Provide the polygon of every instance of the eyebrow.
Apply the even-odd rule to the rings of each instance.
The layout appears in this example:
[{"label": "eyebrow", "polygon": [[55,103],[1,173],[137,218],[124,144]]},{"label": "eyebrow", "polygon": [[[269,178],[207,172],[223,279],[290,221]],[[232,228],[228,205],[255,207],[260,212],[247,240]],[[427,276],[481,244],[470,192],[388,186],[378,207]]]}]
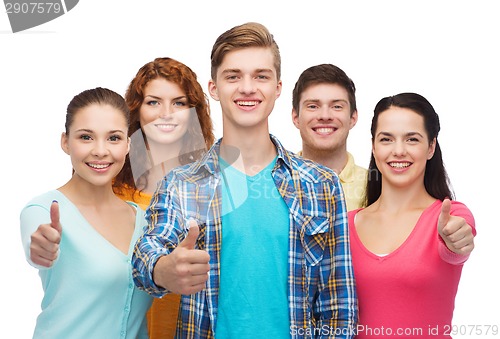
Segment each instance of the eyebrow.
[{"label": "eyebrow", "polygon": [[[273,73],[273,70],[268,68],[263,68],[261,69],[257,69],[251,72],[254,73]],[[226,69],[222,71],[222,74],[235,73],[241,73],[242,71],[241,69],[237,69],[233,68],[234,69]]]},{"label": "eyebrow", "polygon": [[[74,132],[81,132],[92,133],[96,133],[92,130],[88,129],[79,129]],[[124,134],[126,133],[122,130],[118,130],[120,129],[116,130],[112,130],[107,133],[111,133],[110,134],[116,133],[120,133]]]},{"label": "eyebrow", "polygon": [[[423,138],[424,137],[421,133],[417,132],[409,132],[404,135],[406,137],[414,136],[417,135]],[[382,131],[377,134],[377,136],[383,135],[386,136],[393,136],[393,134],[391,133]]]},{"label": "eyebrow", "polygon": [[161,100],[161,98],[153,95],[149,95],[149,94],[145,96],[144,99],[146,99],[148,97],[159,100]]},{"label": "eyebrow", "polygon": [[[148,97],[158,100],[162,100],[162,98],[157,96],[151,95],[150,96],[149,94],[144,97],[145,100]],[[187,96],[183,95],[183,96],[176,97],[172,99],[173,101],[176,100],[186,99],[187,101]]]},{"label": "eyebrow", "polygon": [[[310,99],[306,99],[302,102],[307,103],[312,103],[310,102],[316,103],[321,101],[320,99],[312,98]],[[341,99],[333,99],[335,100],[330,100],[327,102],[331,103],[335,103],[339,102],[346,103],[347,105],[348,101],[347,100]]]}]

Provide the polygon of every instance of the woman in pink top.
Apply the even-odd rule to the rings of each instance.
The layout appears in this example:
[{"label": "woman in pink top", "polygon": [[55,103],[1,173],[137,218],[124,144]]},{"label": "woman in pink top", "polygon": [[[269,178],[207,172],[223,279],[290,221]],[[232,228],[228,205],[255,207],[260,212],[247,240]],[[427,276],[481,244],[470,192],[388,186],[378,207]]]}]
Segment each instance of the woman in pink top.
[{"label": "woman in pink top", "polygon": [[412,93],[402,93],[379,101],[375,108],[371,129],[372,137],[372,154],[368,172],[366,208],[354,210],[349,213],[349,221],[352,257],[359,301],[359,324],[357,328],[357,338],[411,337],[416,338],[450,338],[454,303],[463,265],[474,247],[475,226],[472,214],[464,204],[454,201],[448,178],[443,164],[441,151],[437,138],[440,127],[438,116],[429,102],[420,95]]}]

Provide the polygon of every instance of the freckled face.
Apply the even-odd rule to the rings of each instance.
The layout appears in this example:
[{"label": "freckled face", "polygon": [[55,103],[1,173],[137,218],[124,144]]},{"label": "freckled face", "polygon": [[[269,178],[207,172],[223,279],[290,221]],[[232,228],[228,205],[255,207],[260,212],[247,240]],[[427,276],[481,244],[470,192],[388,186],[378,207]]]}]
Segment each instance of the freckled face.
[{"label": "freckled face", "polygon": [[190,119],[190,112],[186,93],[176,83],[160,78],[149,81],[144,90],[144,99],[140,109],[140,123],[143,130],[146,135],[149,144],[154,143],[174,147],[174,143],[180,146],[182,139],[188,128]]}]

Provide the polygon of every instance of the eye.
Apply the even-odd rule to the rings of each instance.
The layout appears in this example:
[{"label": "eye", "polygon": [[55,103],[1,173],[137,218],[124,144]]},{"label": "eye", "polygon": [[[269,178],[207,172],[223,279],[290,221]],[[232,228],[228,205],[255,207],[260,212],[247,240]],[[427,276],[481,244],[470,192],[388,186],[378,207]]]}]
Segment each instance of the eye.
[{"label": "eye", "polygon": [[387,137],[381,137],[379,141],[383,143],[387,143],[391,141],[391,139]]},{"label": "eye", "polygon": [[155,106],[159,105],[159,101],[155,100],[150,100],[145,103],[150,106]]},{"label": "eye", "polygon": [[407,139],[408,142],[413,143],[418,143],[420,140],[416,137],[411,137]]},{"label": "eye", "polygon": [[176,107],[184,107],[188,105],[187,102],[183,101],[177,101],[172,104]]},{"label": "eye", "polygon": [[118,141],[122,140],[122,137],[118,135],[111,135],[109,138],[110,141],[114,142],[118,142]]},{"label": "eye", "polygon": [[269,79],[269,76],[265,75],[259,75],[258,74],[257,79],[261,80],[265,80]]},{"label": "eye", "polygon": [[91,136],[87,134],[83,134],[78,137],[82,140],[83,140],[87,141],[92,140]]},{"label": "eye", "polygon": [[342,110],[343,108],[343,106],[341,105],[335,105],[332,107],[336,110]]},{"label": "eye", "polygon": [[306,107],[307,109],[312,110],[318,109],[319,106],[315,104],[308,104]]},{"label": "eye", "polygon": [[238,79],[238,76],[236,75],[228,75],[226,78],[226,80],[230,81],[234,81]]}]

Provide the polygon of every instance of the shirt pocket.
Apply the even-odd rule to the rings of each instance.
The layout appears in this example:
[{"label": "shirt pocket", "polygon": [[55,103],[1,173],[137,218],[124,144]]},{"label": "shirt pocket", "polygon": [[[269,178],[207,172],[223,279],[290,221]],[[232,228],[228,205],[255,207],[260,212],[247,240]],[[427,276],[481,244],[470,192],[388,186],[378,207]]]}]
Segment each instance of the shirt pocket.
[{"label": "shirt pocket", "polygon": [[306,262],[307,266],[316,266],[322,260],[330,227],[330,222],[329,218],[325,216],[309,215],[304,215],[302,221],[302,227],[300,231],[302,245],[303,245]]}]

